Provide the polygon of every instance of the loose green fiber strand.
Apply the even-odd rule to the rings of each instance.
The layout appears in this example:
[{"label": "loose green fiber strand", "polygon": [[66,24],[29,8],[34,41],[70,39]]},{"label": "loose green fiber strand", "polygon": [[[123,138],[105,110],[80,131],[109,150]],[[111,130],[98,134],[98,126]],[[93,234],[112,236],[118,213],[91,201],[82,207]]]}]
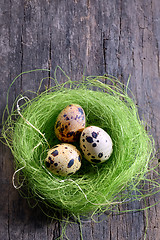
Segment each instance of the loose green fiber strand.
[{"label": "loose green fiber strand", "polygon": [[[149,165],[155,158],[155,145],[153,137],[146,130],[142,120],[140,120],[137,107],[132,99],[127,93],[131,93],[128,87],[129,81],[125,87],[117,78],[110,76],[92,76],[84,77],[78,81],[72,81],[59,66],[55,71],[54,78],[51,78],[54,86],[39,94],[40,90],[39,87],[34,98],[28,102],[24,94],[19,95],[9,113],[8,100],[3,120],[2,136],[11,150],[15,160],[15,165],[14,184],[16,177],[16,182],[15,186],[20,192],[24,196],[29,199],[35,199],[45,213],[44,205],[48,209],[75,216],[79,219],[80,216],[90,216],[92,219],[97,213],[102,213],[108,210],[117,211],[117,205],[132,201],[144,199],[160,191],[160,186],[157,180],[147,178],[152,171],[156,175],[156,168]],[[82,158],[82,166],[77,173],[69,177],[55,176],[46,169],[44,163],[49,147],[60,143],[54,133],[54,127],[58,114],[68,105],[73,103],[81,105],[86,113],[87,126],[94,125],[102,128],[111,136],[113,143],[113,153],[108,161],[100,165],[93,165]],[[58,69],[62,71],[67,80],[60,85],[56,75]],[[145,184],[150,185],[146,192],[144,189]],[[17,110],[17,103],[22,98],[21,105],[19,104]],[[29,71],[18,75],[28,74],[33,71]],[[53,217],[52,213],[46,212],[47,215]],[[14,83],[18,77],[16,77],[10,87],[9,90]],[[8,116],[7,120],[4,120],[7,111]],[[75,143],[76,147],[79,148],[79,143]],[[9,91],[6,97],[9,98]],[[44,81],[40,81],[41,86]]]}]

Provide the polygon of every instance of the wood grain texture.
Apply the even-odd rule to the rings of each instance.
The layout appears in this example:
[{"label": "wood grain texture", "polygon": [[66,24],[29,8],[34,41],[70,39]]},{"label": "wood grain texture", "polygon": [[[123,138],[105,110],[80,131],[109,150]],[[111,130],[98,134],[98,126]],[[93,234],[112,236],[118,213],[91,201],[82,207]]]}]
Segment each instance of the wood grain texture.
[{"label": "wood grain texture", "polygon": [[[126,84],[130,73],[131,77],[129,86],[135,96],[139,109],[140,117],[146,119],[156,142],[156,149],[159,150],[160,138],[160,61],[160,0],[124,0],[80,0],[69,1],[33,0],[22,1],[18,0],[1,0],[0,7],[0,29],[1,33],[0,42],[0,79],[1,83],[0,94],[0,117],[6,104],[6,94],[9,86],[14,78],[21,72],[38,68],[48,68],[51,72],[32,73],[19,78],[14,85],[9,96],[9,102],[10,106],[21,91],[29,90],[37,90],[40,80],[44,77],[53,76],[54,69],[58,64],[72,79],[79,80],[84,71],[86,75],[100,75],[106,73],[116,76]],[[1,185],[0,204],[0,240],[53,240],[59,237],[62,231],[62,226],[60,222],[52,221],[42,214],[38,208],[31,209],[26,200],[21,197],[13,187],[11,181],[14,170],[13,165],[13,158],[8,148],[0,143],[0,181]],[[98,224],[92,221],[82,222],[83,240],[143,240],[147,221],[147,211],[134,211],[120,215],[102,216],[106,219]],[[148,210],[148,226],[146,240],[160,240],[160,203]],[[80,233],[79,226],[75,224],[69,224],[66,230],[66,235],[71,239],[80,240]],[[123,205],[123,210],[128,208],[133,209],[143,208],[141,201]],[[148,204],[154,204],[160,200],[160,193],[148,199]],[[58,76],[59,83],[66,79],[59,71]],[[44,85],[52,84],[50,80],[46,79]]]}]

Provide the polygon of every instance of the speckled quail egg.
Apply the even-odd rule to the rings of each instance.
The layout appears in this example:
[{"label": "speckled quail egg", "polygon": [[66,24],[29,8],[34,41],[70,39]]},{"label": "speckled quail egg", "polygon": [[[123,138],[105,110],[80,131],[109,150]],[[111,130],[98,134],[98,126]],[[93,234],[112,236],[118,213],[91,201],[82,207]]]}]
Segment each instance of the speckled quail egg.
[{"label": "speckled quail egg", "polygon": [[45,160],[45,164],[48,169],[49,170],[56,175],[65,176],[72,174],[74,174],[81,166],[81,155],[80,153],[75,146],[65,143],[61,143],[63,144],[58,144],[48,151],[47,157]]},{"label": "speckled quail egg", "polygon": [[58,139],[63,142],[75,142],[80,139],[79,138],[81,133],[85,127],[85,121],[86,123],[85,117],[85,113],[83,109],[80,105],[74,104],[70,104],[72,105],[69,105],[62,110],[58,116],[55,125],[55,133]]},{"label": "speckled quail egg", "polygon": [[107,132],[105,132],[102,128],[95,126],[89,126],[83,130],[80,139],[80,146],[84,154],[84,157],[90,162],[95,164],[96,163],[102,163],[106,161],[111,156],[113,149],[113,145],[111,137],[109,136]]}]

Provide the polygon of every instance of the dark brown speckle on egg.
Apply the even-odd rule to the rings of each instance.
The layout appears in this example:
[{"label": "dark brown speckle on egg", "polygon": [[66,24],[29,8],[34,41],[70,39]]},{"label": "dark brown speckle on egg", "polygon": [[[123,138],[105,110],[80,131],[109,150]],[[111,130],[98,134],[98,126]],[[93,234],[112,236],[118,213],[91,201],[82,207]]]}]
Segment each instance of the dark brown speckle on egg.
[{"label": "dark brown speckle on egg", "polygon": [[50,164],[53,164],[55,162],[52,160],[50,160]]},{"label": "dark brown speckle on egg", "polygon": [[70,168],[74,163],[74,159],[71,159],[69,162],[67,167]]},{"label": "dark brown speckle on egg", "polygon": [[60,121],[58,121],[56,125],[56,129],[57,128],[61,125]]},{"label": "dark brown speckle on egg", "polygon": [[50,163],[46,161],[45,164],[48,169],[50,167]]},{"label": "dark brown speckle on egg", "polygon": [[53,156],[57,156],[58,154],[58,150],[56,150],[51,153]]},{"label": "dark brown speckle on egg", "polygon": [[92,132],[92,136],[93,138],[97,138],[97,136],[98,136],[96,132]]},{"label": "dark brown speckle on egg", "polygon": [[83,109],[80,107],[78,109],[81,114],[83,115],[84,113]]},{"label": "dark brown speckle on egg", "polygon": [[92,143],[93,142],[93,138],[91,136],[87,136],[86,138],[87,142]]},{"label": "dark brown speckle on egg", "polygon": [[99,153],[98,156],[100,159],[103,155],[103,153]]},{"label": "dark brown speckle on egg", "polygon": [[93,142],[92,147],[96,147],[97,145],[98,144],[94,143]]},{"label": "dark brown speckle on egg", "polygon": [[79,119],[78,118],[78,115],[76,115],[75,120]]},{"label": "dark brown speckle on egg", "polygon": [[74,135],[74,131],[70,131],[72,132],[67,133],[67,137],[70,137]]}]

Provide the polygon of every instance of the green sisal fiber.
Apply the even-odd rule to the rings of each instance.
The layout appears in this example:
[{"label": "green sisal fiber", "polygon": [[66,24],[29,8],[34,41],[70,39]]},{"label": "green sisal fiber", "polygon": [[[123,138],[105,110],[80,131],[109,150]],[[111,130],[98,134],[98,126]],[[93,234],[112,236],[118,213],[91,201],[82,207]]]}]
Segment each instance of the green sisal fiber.
[{"label": "green sisal fiber", "polygon": [[[34,99],[30,100],[21,95],[17,99],[23,98],[18,103],[18,109],[21,114],[20,117],[15,108],[17,103],[16,101],[9,115],[3,126],[2,134],[14,156],[16,169],[15,176],[20,186],[23,185],[27,190],[28,198],[34,198],[39,202],[46,204],[48,208],[52,208],[59,211],[61,210],[75,216],[83,215],[83,216],[102,212],[112,209],[120,203],[142,198],[149,196],[149,192],[144,193],[143,189],[140,189],[138,184],[147,180],[146,174],[150,171],[149,164],[154,156],[154,142],[152,137],[145,131],[145,127],[143,123],[139,118],[137,108],[134,102],[128,95],[129,89],[120,83],[117,79],[110,76],[98,76],[93,77],[87,77],[81,81],[77,82],[69,79],[64,83],[60,84],[55,80],[55,86],[38,95]],[[46,169],[44,162],[49,148],[60,143],[54,133],[54,127],[57,117],[61,110],[69,104],[80,104],[86,113],[86,126],[94,125],[102,128],[111,136],[113,143],[113,152],[109,160],[100,165],[93,165],[83,158],[81,168],[76,174],[66,177],[61,177],[55,176]],[[77,141],[76,145],[79,150],[79,144]]]}]

